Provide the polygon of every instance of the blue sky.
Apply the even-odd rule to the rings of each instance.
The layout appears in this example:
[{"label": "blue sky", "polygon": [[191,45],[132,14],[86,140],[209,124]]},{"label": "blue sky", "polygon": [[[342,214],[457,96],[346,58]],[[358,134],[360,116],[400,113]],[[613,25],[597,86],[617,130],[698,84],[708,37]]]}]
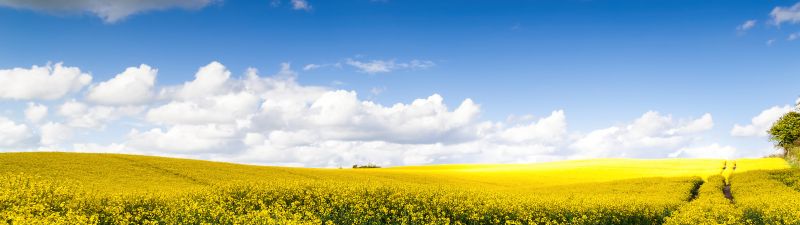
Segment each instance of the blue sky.
[{"label": "blue sky", "polygon": [[[152,151],[143,146],[131,147],[132,128],[173,130],[179,123],[152,120],[147,112],[169,102],[190,101],[162,96],[134,104],[142,111],[110,120],[98,128],[72,127],[69,117],[55,112],[72,98],[88,107],[103,106],[86,98],[91,87],[115,77],[127,68],[145,64],[158,69],[154,94],[193,80],[198,69],[216,60],[231,72],[231,80],[243,79],[249,67],[256,68],[264,78],[281,70],[281,63],[290,63],[296,85],[357,92],[359,100],[389,106],[439,94],[452,112],[467,98],[481,107],[473,122],[504,123],[495,130],[505,130],[515,125],[507,117],[533,115],[531,125],[563,109],[568,127],[562,144],[530,142],[516,147],[547,145],[549,154],[532,154],[527,161],[565,160],[574,156],[574,144],[592,132],[613,127],[625,128],[651,110],[671,119],[673,130],[708,113],[713,117],[713,126],[700,132],[682,135],[687,141],[677,145],[648,145],[595,156],[602,157],[666,157],[660,149],[716,147],[734,149],[735,154],[717,154],[727,156],[758,156],[771,146],[761,134],[731,136],[734,124],[747,125],[763,111],[777,106],[783,112],[798,98],[800,78],[800,41],[790,37],[800,31],[800,7],[797,1],[388,1],[363,0],[343,1],[232,1],[176,0],[140,6],[120,0],[112,11],[99,11],[92,1],[35,2],[9,0],[0,2],[0,69],[27,68],[61,62],[92,76],[92,83],[52,100],[33,97],[0,99],[0,106],[15,125],[26,125],[32,139],[42,138],[41,124],[29,122],[22,113],[28,103],[43,104],[51,112],[42,120],[64,125],[75,134],[59,142],[8,145],[5,149],[51,149],[76,150],[75,144],[96,143],[103,145],[117,144],[121,152],[167,155],[176,154],[168,151]],[[397,164],[471,162],[481,160],[446,158],[464,153],[436,153],[421,161],[400,160],[395,157],[413,158],[407,150],[388,150],[391,154],[361,152],[349,147],[346,154],[325,152],[338,163],[373,161]],[[217,148],[179,156],[252,163],[327,166],[332,163],[313,163],[297,159],[249,161],[244,156],[223,152],[227,149],[250,149],[239,144],[226,143]],[[366,139],[320,135],[309,143],[318,147],[326,141],[395,144],[407,144],[380,137]],[[227,142],[255,133],[266,135],[283,129],[235,131]],[[369,65],[389,65],[388,71],[369,71],[354,64]],[[270,147],[284,158],[294,146],[283,148]],[[628,151],[648,151],[659,148],[658,154],[632,154]],[[487,148],[481,141],[479,149],[510,148],[510,143]],[[446,136],[425,144],[451,143]],[[396,146],[391,148],[424,149],[431,146]],[[631,146],[623,143],[612,148],[623,149]],[[634,134],[639,139],[647,139],[645,134]],[[627,138],[607,137],[614,141]]]}]

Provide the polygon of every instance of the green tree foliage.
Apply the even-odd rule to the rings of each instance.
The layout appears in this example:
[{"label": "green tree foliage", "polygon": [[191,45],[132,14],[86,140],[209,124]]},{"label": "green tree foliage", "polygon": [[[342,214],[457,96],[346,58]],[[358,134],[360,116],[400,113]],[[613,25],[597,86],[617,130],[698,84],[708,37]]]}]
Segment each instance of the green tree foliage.
[{"label": "green tree foliage", "polygon": [[790,156],[791,150],[795,147],[800,145],[800,113],[793,111],[784,115],[776,122],[773,125],[769,131],[770,138],[776,145],[784,150],[784,156]]}]

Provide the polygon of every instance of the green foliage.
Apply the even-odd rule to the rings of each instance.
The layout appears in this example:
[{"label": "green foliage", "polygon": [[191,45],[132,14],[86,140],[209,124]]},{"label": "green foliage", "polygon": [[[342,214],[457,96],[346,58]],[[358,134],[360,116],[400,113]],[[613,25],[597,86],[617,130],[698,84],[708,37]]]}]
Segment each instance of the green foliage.
[{"label": "green foliage", "polygon": [[375,164],[371,163],[365,165],[361,165],[355,164],[351,167],[354,169],[371,168],[381,168],[381,167]]},{"label": "green foliage", "polygon": [[770,140],[774,142],[778,146],[784,149],[785,153],[785,156],[788,156],[789,151],[792,147],[800,145],[800,113],[793,111],[784,115],[777,121],[773,125],[768,132],[770,136]]},{"label": "green foliage", "polygon": [[785,160],[789,163],[794,167],[800,167],[800,145],[794,145],[796,146],[792,146],[787,149],[786,148],[786,153]]},{"label": "green foliage", "polygon": [[770,174],[770,178],[779,181],[792,188],[798,191],[800,191],[800,170],[782,170],[780,171],[771,172]]}]

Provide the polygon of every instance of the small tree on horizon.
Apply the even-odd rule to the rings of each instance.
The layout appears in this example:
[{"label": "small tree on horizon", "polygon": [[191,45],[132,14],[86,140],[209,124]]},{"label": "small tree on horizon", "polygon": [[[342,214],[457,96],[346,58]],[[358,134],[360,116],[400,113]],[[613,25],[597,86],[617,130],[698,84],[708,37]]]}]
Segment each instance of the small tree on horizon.
[{"label": "small tree on horizon", "polygon": [[781,116],[779,120],[774,123],[768,132],[771,140],[775,145],[783,150],[784,157],[789,157],[793,148],[800,146],[800,113],[796,111],[792,111]]}]

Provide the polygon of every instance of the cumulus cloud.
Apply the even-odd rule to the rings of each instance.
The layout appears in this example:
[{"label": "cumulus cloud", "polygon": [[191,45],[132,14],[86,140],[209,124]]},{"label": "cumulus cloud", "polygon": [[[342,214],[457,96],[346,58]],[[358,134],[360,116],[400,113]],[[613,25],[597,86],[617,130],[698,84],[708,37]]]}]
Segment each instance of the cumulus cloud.
[{"label": "cumulus cloud", "polygon": [[551,113],[551,115],[545,118],[541,118],[537,121],[529,124],[518,125],[507,128],[498,133],[497,137],[502,141],[516,143],[532,142],[541,143],[555,143],[563,141],[567,133],[567,123],[565,114],[563,110],[559,110]]},{"label": "cumulus cloud", "polygon": [[317,98],[307,102],[285,102],[277,104],[270,102],[265,102],[262,112],[254,117],[254,126],[269,129],[280,129],[305,130],[327,140],[373,141],[380,140],[402,143],[416,143],[455,142],[473,137],[477,131],[471,126],[479,114],[479,106],[469,99],[464,100],[456,109],[450,110],[443,103],[443,98],[435,94],[423,99],[418,99],[409,104],[400,103],[390,106],[383,106],[370,101],[359,100],[355,92],[338,90],[323,93]]},{"label": "cumulus cloud", "polygon": [[436,65],[434,62],[425,60],[412,60],[408,62],[397,62],[394,60],[380,60],[362,61],[351,59],[346,59],[345,62],[346,64],[356,68],[360,72],[371,74],[382,73],[386,73],[391,72],[396,70],[411,69],[411,70],[426,69],[430,68]]},{"label": "cumulus cloud", "polygon": [[[221,125],[210,124],[206,125],[177,125],[165,130],[157,128],[142,132],[135,129],[128,134],[127,145],[143,151],[158,151],[172,153],[199,153],[211,151],[217,151],[218,153],[227,146],[228,142],[233,140],[237,132],[235,127]],[[231,153],[236,150],[231,149],[227,149]]]},{"label": "cumulus cloud", "polygon": [[199,68],[195,75],[195,79],[185,83],[182,86],[166,88],[161,93],[162,97],[173,98],[183,100],[189,100],[207,97],[227,91],[229,87],[229,83],[228,81],[231,75],[230,71],[225,66],[218,62],[214,61],[205,66]]},{"label": "cumulus cloud", "polygon": [[768,109],[764,110],[756,116],[751,119],[751,123],[746,125],[735,124],[730,133],[732,136],[747,137],[762,137],[767,136],[767,132],[774,122],[778,120],[782,116],[790,111],[794,110],[794,107],[787,105],[785,106],[775,106]]},{"label": "cumulus cloud", "polygon": [[164,10],[173,8],[186,9],[200,9],[218,0],[121,0],[107,1],[85,0],[37,0],[33,1],[27,0],[0,0],[0,6],[22,9],[41,11],[55,13],[90,13],[99,17],[107,23],[112,23],[117,22],[129,16],[149,11],[160,10]]},{"label": "cumulus cloud", "polygon": [[4,117],[0,117],[0,147],[17,147],[22,145],[31,138],[34,137],[30,129],[27,125],[23,124],[19,124],[9,119]]},{"label": "cumulus cloud", "polygon": [[49,122],[45,124],[40,127],[40,144],[47,146],[53,146],[61,143],[68,140],[72,137],[72,130],[70,127],[60,123]]},{"label": "cumulus cloud", "polygon": [[153,97],[153,88],[155,84],[157,69],[154,69],[147,65],[143,64],[138,67],[130,67],[110,80],[98,84],[90,88],[87,96],[87,100],[97,103],[109,105],[124,105],[145,103]]},{"label": "cumulus cloud", "polygon": [[800,22],[800,2],[799,2],[789,7],[776,7],[772,10],[770,14],[772,21],[775,25],[779,25],[783,23],[796,23]]},{"label": "cumulus cloud", "polygon": [[690,134],[709,130],[713,128],[714,124],[713,119],[710,113],[706,113],[697,119],[691,120],[685,120],[678,123],[679,125],[678,127],[668,130],[666,134]]},{"label": "cumulus cloud", "polygon": [[669,115],[662,115],[654,110],[644,114],[630,124],[610,127],[593,131],[581,137],[569,146],[577,151],[575,157],[580,158],[605,157],[625,157],[644,158],[665,157],[674,150],[692,143],[695,139],[692,134],[708,130],[713,127],[713,121],[709,113],[697,119],[675,120]]},{"label": "cumulus cloud", "polygon": [[24,113],[27,120],[33,123],[38,123],[47,116],[48,112],[48,107],[44,105],[35,103],[29,102],[26,109],[25,109]]},{"label": "cumulus cloud", "polygon": [[174,101],[169,103],[149,110],[146,116],[147,120],[154,122],[168,124],[193,124],[216,123],[226,123],[233,122],[239,119],[245,118],[250,115],[258,109],[259,103],[258,97],[250,93],[244,92],[240,92],[208,97],[203,99],[187,101]]},{"label": "cumulus cloud", "polygon": [[91,106],[73,99],[62,104],[58,110],[58,114],[66,118],[68,126],[80,128],[89,128],[102,129],[109,123],[122,117],[135,115],[140,113],[145,108],[141,107],[134,107],[130,106],[120,107],[98,106]]},{"label": "cumulus cloud", "polygon": [[58,99],[63,97],[68,94],[76,92],[81,89],[92,81],[92,77],[88,74],[82,73],[79,68],[63,66],[61,62],[54,65],[40,66],[34,66],[29,69],[23,68],[4,69],[0,71],[0,90],[0,98],[19,100],[44,99],[49,100]]},{"label": "cumulus cloud", "polygon": [[168,87],[167,90],[175,93],[170,102],[160,106],[152,108],[148,111],[146,117],[148,121],[164,124],[198,124],[221,123],[232,123],[238,120],[245,119],[258,110],[261,100],[257,94],[257,90],[265,87],[254,87],[258,84],[239,85],[239,90],[231,89],[235,81],[229,80],[230,72],[221,64],[217,62],[212,63],[199,69],[194,80],[177,87]]}]

